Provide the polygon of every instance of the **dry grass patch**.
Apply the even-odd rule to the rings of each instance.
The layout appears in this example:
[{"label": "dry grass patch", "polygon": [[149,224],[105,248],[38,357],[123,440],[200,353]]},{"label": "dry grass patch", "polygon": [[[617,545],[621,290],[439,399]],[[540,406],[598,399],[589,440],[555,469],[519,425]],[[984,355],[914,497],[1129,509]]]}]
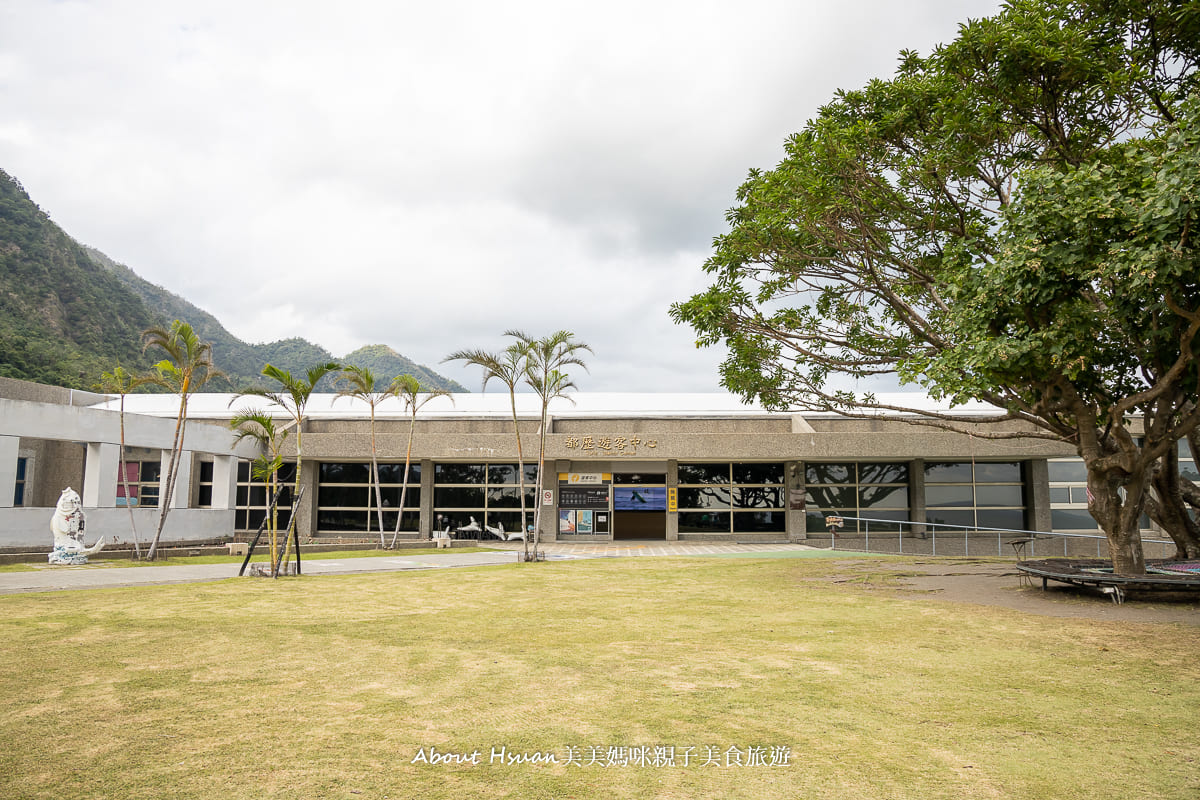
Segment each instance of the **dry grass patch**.
[{"label": "dry grass patch", "polygon": [[[813,581],[832,565],[812,560],[715,560],[646,558],[177,586],[1,596],[0,632],[9,657],[0,662],[0,769],[9,797],[343,797],[984,798],[1193,798],[1200,792],[1200,744],[1193,730],[1200,689],[1196,628],[1050,619],[1010,611],[881,594],[859,584]],[[566,759],[567,750],[655,745],[694,746],[692,766],[500,765],[486,763],[493,747]],[[698,766],[704,748],[787,747],[789,766]],[[430,766],[412,760],[430,746],[444,752],[482,752],[482,765]],[[891,584],[887,564],[870,564],[871,585]]]}]

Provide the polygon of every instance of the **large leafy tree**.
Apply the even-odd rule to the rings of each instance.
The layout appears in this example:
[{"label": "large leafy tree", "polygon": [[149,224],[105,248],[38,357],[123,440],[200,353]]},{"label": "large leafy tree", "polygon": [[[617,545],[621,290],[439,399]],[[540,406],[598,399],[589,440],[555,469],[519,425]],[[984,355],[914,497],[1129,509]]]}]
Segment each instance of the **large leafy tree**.
[{"label": "large leafy tree", "polygon": [[[567,397],[566,391],[576,387],[565,370],[571,366],[587,367],[582,354],[593,352],[587,344],[577,341],[573,332],[562,330],[535,339],[522,331],[512,330],[504,334],[515,339],[514,344],[525,365],[524,381],[538,395],[540,406],[539,451],[535,499],[533,546],[532,558],[537,559],[537,548],[540,540],[542,500],[541,496],[545,483],[545,446],[548,433],[549,407],[554,399]],[[527,547],[526,558],[530,558]]]},{"label": "large leafy tree", "polygon": [[163,351],[167,357],[154,364],[155,372],[152,382],[178,395],[180,399],[167,473],[159,498],[160,510],[156,531],[147,554],[148,559],[153,560],[172,504],[185,439],[188,402],[191,394],[200,390],[210,380],[224,375],[213,364],[211,345],[202,341],[188,323],[175,320],[169,328],[149,328],[142,333],[144,350],[153,347]]},{"label": "large leafy tree", "polygon": [[[1197,321],[1200,317],[1200,279],[1195,242],[1198,190],[1195,147],[1197,66],[1200,62],[1200,3],[1028,0],[1009,3],[998,16],[964,24],[956,40],[925,57],[903,52],[897,76],[838,96],[787,143],[785,159],[772,171],[752,171],[704,269],[715,277],[711,288],[672,308],[673,317],[696,328],[699,344],[728,344],[721,380],[731,390],[775,408],[821,409],[851,414],[885,408],[911,413],[917,422],[998,438],[1024,436],[1070,442],[1087,464],[1092,512],[1109,539],[1114,568],[1128,575],[1144,571],[1137,518],[1146,509],[1168,528],[1183,556],[1200,552],[1183,491],[1171,470],[1178,441],[1196,429]],[[987,422],[1011,424],[978,428],[979,417],[884,405],[875,396],[848,391],[854,380],[883,376],[917,384],[952,405],[979,399],[999,409]]]},{"label": "large leafy tree", "polygon": [[483,372],[482,387],[484,391],[492,380],[498,380],[509,392],[516,444],[521,516],[521,534],[524,545],[524,559],[529,561],[529,541],[526,511],[524,455],[516,402],[516,388],[523,382],[527,368],[526,348],[515,342],[497,353],[478,349],[459,350],[449,355],[442,361],[461,361],[467,364],[481,367]]}]

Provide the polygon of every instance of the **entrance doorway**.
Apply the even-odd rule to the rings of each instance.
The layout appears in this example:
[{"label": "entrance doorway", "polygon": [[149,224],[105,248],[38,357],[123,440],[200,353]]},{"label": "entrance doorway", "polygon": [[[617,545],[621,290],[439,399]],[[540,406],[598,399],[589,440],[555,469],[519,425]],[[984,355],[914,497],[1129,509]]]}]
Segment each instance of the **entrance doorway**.
[{"label": "entrance doorway", "polygon": [[666,511],[615,511],[613,522],[613,540],[643,539],[666,540]]}]

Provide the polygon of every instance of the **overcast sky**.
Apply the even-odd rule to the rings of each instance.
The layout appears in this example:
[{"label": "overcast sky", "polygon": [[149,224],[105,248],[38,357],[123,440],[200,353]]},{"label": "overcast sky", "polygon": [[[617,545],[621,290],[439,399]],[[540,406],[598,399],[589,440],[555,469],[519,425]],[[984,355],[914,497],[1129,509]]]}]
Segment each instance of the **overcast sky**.
[{"label": "overcast sky", "polygon": [[301,1],[92,2],[5,0],[0,4],[0,166],[22,182],[33,198],[68,233],[212,313],[235,335],[254,343],[301,335],[340,356],[364,344],[385,343],[478,391],[478,371],[438,362],[453,349],[504,346],[503,330],[517,327],[537,336],[566,327],[594,348],[590,373],[573,375],[583,391],[718,391],[720,349],[696,350],[691,330],[671,323],[667,308],[704,287],[703,263],[748,170],[777,164],[785,137],[799,129],[835,91],[893,74],[899,49],[928,50],[954,37],[959,22],[996,12],[1000,4],[978,0],[741,0],[737,2],[315,2]]}]

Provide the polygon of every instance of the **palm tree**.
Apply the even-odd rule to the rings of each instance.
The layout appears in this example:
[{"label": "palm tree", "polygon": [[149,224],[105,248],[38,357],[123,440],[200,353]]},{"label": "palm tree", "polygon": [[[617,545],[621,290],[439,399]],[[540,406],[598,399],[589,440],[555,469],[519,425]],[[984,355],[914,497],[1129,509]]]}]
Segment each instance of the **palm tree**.
[{"label": "palm tree", "polygon": [[278,532],[277,505],[269,502],[278,492],[278,471],[284,462],[280,451],[288,433],[287,428],[278,428],[271,416],[260,411],[247,408],[237,412],[229,422],[237,442],[249,438],[259,444],[263,452],[251,464],[252,477],[260,480],[268,487],[268,500],[271,509],[268,526],[273,577],[277,575],[281,561],[279,557],[277,537]]},{"label": "palm tree", "polygon": [[201,341],[189,324],[175,320],[169,329],[157,327],[142,331],[143,351],[153,346],[164,351],[168,356],[154,365],[156,372],[152,382],[180,395],[180,404],[165,485],[159,499],[160,511],[156,532],[147,555],[148,560],[154,559],[171,505],[183,450],[189,394],[200,390],[210,379],[225,376],[213,363],[211,344]]},{"label": "palm tree", "polygon": [[[336,396],[355,398],[367,403],[370,409],[371,459],[372,471],[372,483],[374,490],[377,513],[381,548],[385,547],[382,501],[377,455],[375,421],[376,406],[392,393],[390,389],[382,392],[375,391],[376,377],[369,368],[352,365],[346,365],[335,383],[345,385]],[[370,512],[368,507],[368,533],[370,521]]]},{"label": "palm tree", "polygon": [[141,386],[155,381],[152,376],[131,374],[118,364],[112,372],[103,372],[97,388],[102,392],[109,394],[116,394],[120,395],[119,420],[120,437],[119,458],[122,485],[130,520],[136,559],[141,560],[140,544],[134,517],[133,506],[129,501],[130,497],[126,464],[126,452],[124,419],[126,395]]},{"label": "palm tree", "polygon": [[[252,395],[265,398],[281,408],[293,419],[296,432],[296,465],[293,498],[299,497],[302,475],[303,454],[302,449],[302,432],[305,408],[316,385],[325,375],[340,369],[341,365],[335,362],[327,362],[309,368],[301,378],[294,377],[291,373],[268,364],[262,369],[261,374],[275,381],[279,386],[274,391],[255,387],[241,391],[240,396]],[[290,552],[290,539],[285,546],[285,562]],[[298,509],[293,508],[291,513],[295,514]]]},{"label": "palm tree", "polygon": [[537,546],[540,540],[541,494],[544,488],[545,468],[545,447],[548,430],[548,409],[551,401],[560,397],[566,397],[565,391],[575,387],[565,372],[566,367],[573,365],[588,369],[581,352],[593,353],[588,345],[574,340],[574,333],[562,330],[536,340],[521,331],[511,330],[504,335],[516,338],[515,346],[519,347],[525,359],[525,381],[539,397],[540,403],[539,452],[535,511],[534,515],[533,558],[537,558]]},{"label": "palm tree", "polygon": [[404,470],[402,480],[402,487],[395,529],[391,545],[394,549],[400,531],[406,497],[411,462],[412,444],[417,413],[429,401],[440,396],[451,397],[450,393],[444,390],[436,389],[425,392],[423,397],[418,379],[409,374],[395,376],[387,392],[399,398],[410,415],[410,425]]},{"label": "palm tree", "polygon": [[528,560],[529,544],[527,533],[524,460],[515,396],[517,386],[525,376],[527,364],[526,353],[520,343],[514,343],[498,353],[492,353],[480,349],[456,351],[443,359],[443,364],[447,361],[462,361],[467,364],[481,367],[483,371],[482,389],[486,391],[487,384],[493,379],[500,381],[509,391],[517,450],[521,517],[521,528],[526,560]]}]

